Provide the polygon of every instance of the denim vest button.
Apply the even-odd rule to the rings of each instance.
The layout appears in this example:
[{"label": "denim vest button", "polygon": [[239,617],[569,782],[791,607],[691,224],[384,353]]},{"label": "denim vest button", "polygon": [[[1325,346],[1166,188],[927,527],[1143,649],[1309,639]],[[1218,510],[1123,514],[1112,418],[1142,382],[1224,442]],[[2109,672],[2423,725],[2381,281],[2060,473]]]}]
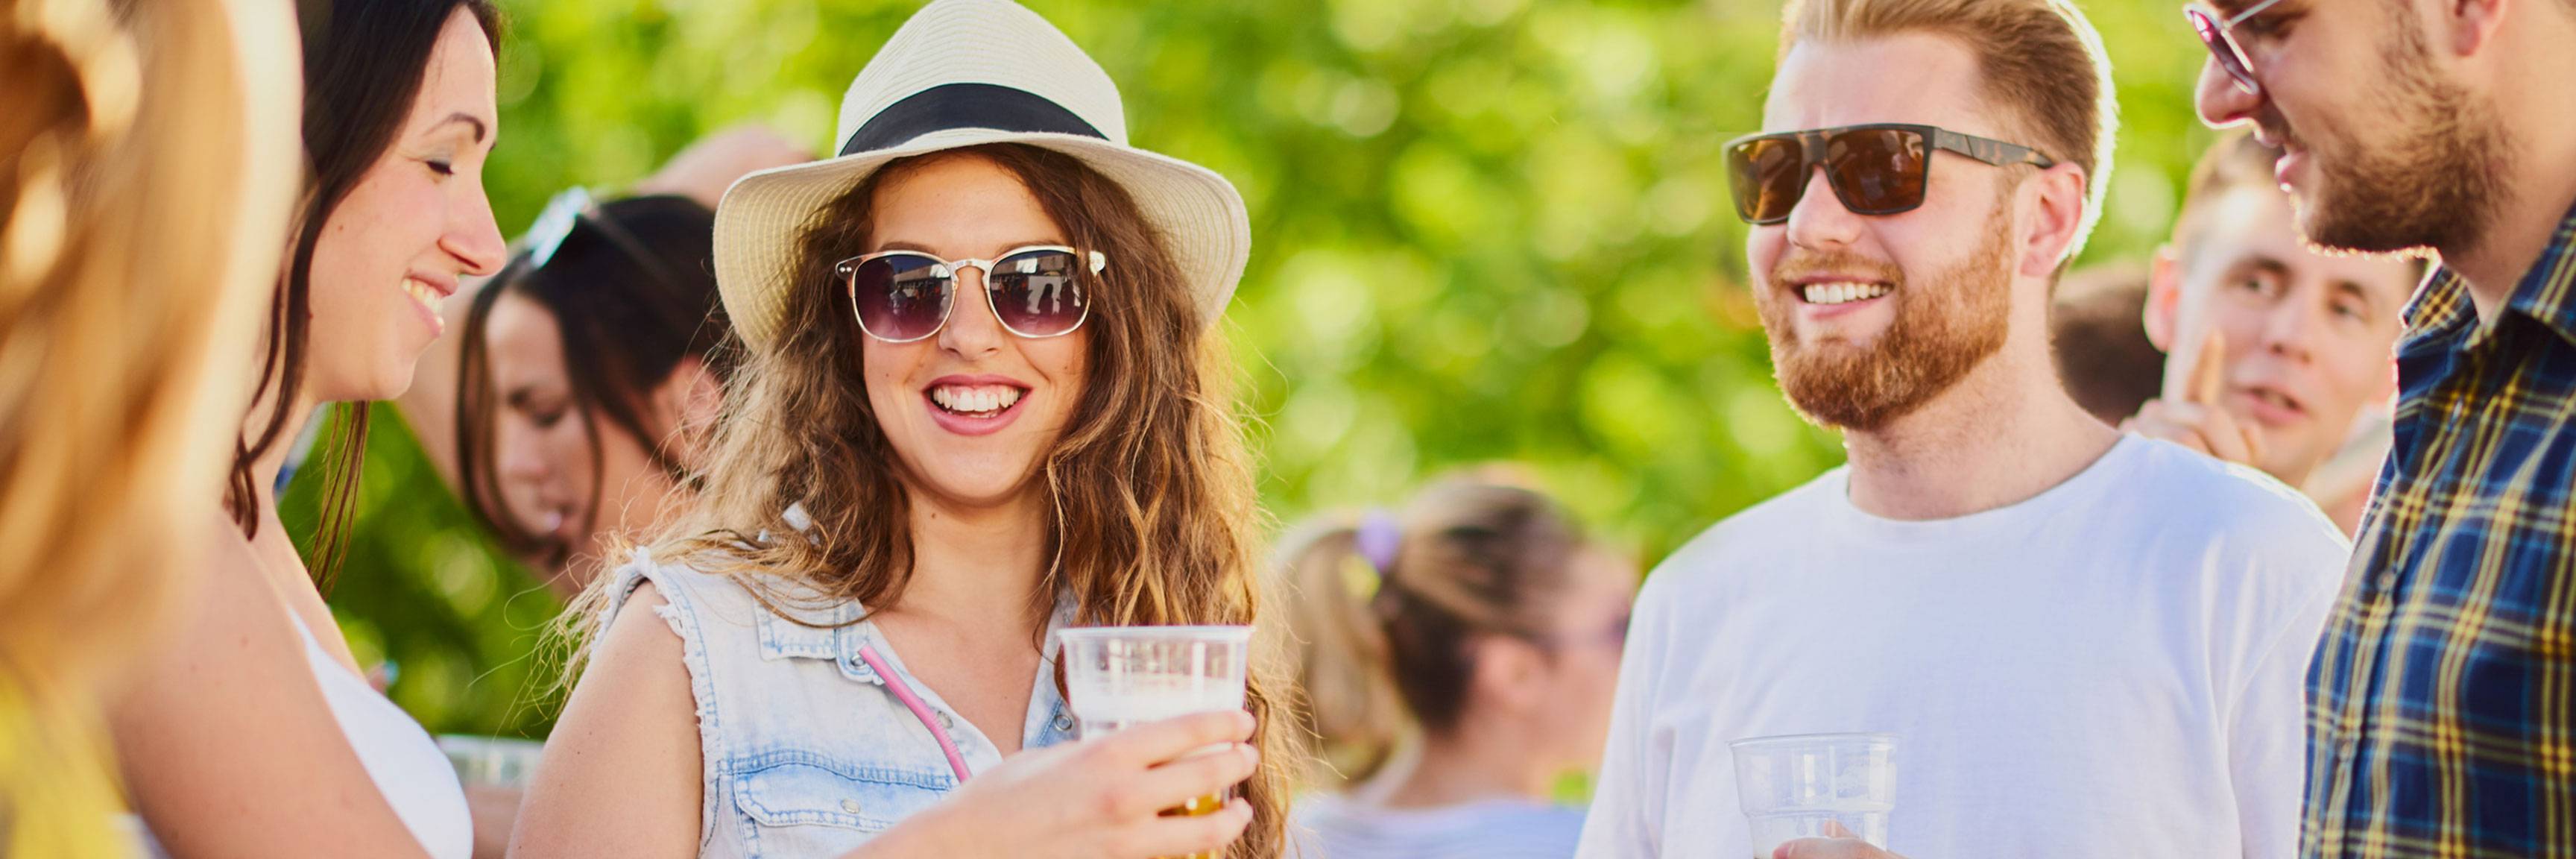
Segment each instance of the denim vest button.
[{"label": "denim vest button", "polygon": [[938,720],[941,726],[944,731],[954,731],[953,719],[950,713],[941,710],[938,714]]},{"label": "denim vest button", "polygon": [[1067,714],[1059,710],[1055,715],[1053,722],[1054,728],[1059,731],[1071,731],[1074,727],[1072,718]]},{"label": "denim vest button", "polygon": [[843,799],[840,804],[841,809],[846,813],[857,814],[861,812],[862,808],[861,804],[855,799]]}]

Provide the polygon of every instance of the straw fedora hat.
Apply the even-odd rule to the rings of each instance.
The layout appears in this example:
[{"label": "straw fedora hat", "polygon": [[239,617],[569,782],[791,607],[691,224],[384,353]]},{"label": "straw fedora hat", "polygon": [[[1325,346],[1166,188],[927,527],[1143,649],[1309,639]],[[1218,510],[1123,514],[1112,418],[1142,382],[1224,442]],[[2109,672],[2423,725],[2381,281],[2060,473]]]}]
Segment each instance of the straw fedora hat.
[{"label": "straw fedora hat", "polygon": [[730,187],[717,209],[712,254],[723,304],[740,337],[755,349],[777,340],[787,290],[796,287],[798,241],[824,207],[891,160],[992,142],[1028,144],[1069,154],[1126,189],[1165,242],[1197,301],[1204,324],[1220,316],[1246,265],[1250,243],[1247,208],[1232,184],[1213,170],[1129,146],[1120,94],[1102,68],[1041,16],[1007,0],[936,0],[910,18],[857,75],[845,94],[837,124],[837,157],[752,173]]}]

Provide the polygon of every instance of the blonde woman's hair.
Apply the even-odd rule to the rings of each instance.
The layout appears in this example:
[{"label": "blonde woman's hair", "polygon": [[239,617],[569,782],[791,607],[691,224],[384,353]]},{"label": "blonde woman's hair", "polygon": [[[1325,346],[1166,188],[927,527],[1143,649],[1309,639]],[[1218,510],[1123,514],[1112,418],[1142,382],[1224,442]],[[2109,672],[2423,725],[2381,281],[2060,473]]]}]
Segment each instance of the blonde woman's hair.
[{"label": "blonde woman's hair", "polygon": [[[1076,625],[1252,624],[1256,619],[1258,548],[1264,526],[1234,397],[1234,360],[1221,333],[1203,322],[1170,249],[1123,187],[1072,156],[1032,146],[999,143],[894,161],[828,204],[800,240],[801,271],[788,293],[778,342],[749,352],[727,386],[725,405],[694,506],[656,541],[653,557],[731,576],[774,605],[778,582],[792,583],[829,601],[875,607],[896,603],[913,570],[910,504],[894,453],[870,404],[861,365],[862,337],[832,269],[835,262],[870,250],[877,188],[941,159],[982,158],[1015,175],[1074,247],[1105,253],[1110,267],[1090,292],[1097,304],[1085,324],[1088,374],[1081,395],[1038,475],[1050,507],[1049,566],[1031,600],[1043,604],[1069,594]],[[1300,758],[1288,747],[1276,673],[1257,663],[1246,694],[1264,764],[1242,791],[1256,813],[1251,827],[1228,851],[1234,857],[1273,857],[1283,853],[1290,767]],[[575,608],[596,615],[612,577],[603,576]],[[790,507],[808,518],[791,523]]]},{"label": "blonde woman's hair", "polygon": [[1474,671],[1472,643],[1480,635],[1543,636],[1561,596],[1570,588],[1586,538],[1577,520],[1551,499],[1531,488],[1452,478],[1428,486],[1402,511],[1333,515],[1301,527],[1282,542],[1279,577],[1296,666],[1299,724],[1316,747],[1328,781],[1364,782],[1388,765],[1400,742],[1417,734],[1439,736],[1455,729],[1465,714]]},{"label": "blonde woman's hair", "polygon": [[291,9],[280,0],[0,0],[0,194],[0,855],[63,857],[124,855],[111,816],[119,802],[99,720],[101,699],[186,582],[194,546],[222,522],[215,500],[246,399],[259,303],[275,273],[295,178]]}]

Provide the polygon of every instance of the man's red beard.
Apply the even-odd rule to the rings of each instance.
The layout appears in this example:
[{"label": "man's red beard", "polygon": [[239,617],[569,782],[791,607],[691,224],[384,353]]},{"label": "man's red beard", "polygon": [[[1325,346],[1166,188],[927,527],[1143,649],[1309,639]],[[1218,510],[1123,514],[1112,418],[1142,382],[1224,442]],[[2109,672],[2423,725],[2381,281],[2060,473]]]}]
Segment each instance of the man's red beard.
[{"label": "man's red beard", "polygon": [[[1842,430],[1876,431],[1917,410],[1958,383],[2004,344],[2009,325],[2010,247],[2007,225],[1999,221],[1968,258],[1916,285],[1891,265],[1850,255],[1793,249],[1773,267],[1768,288],[1756,295],[1770,344],[1775,376],[1793,408],[1812,423]],[[1893,319],[1875,340],[1864,346],[1837,338],[1816,342],[1801,342],[1794,323],[1798,297],[1780,287],[1785,278],[1820,272],[1869,273],[1890,282]]]}]

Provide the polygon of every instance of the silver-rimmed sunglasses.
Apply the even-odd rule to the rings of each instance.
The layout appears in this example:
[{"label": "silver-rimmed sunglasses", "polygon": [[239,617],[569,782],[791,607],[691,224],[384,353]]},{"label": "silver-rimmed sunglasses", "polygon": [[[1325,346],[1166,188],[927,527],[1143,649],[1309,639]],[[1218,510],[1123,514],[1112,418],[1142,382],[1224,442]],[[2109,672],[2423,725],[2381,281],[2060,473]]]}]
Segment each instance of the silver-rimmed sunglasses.
[{"label": "silver-rimmed sunglasses", "polygon": [[933,336],[943,328],[951,313],[959,273],[969,268],[982,272],[988,307],[1003,327],[1018,337],[1035,339],[1061,336],[1077,330],[1087,318],[1091,283],[1106,269],[1107,261],[1102,252],[1046,245],[1015,248],[996,258],[948,260],[920,251],[890,250],[853,257],[836,263],[833,270],[843,283],[859,326],[871,337],[889,343],[909,343]]}]

